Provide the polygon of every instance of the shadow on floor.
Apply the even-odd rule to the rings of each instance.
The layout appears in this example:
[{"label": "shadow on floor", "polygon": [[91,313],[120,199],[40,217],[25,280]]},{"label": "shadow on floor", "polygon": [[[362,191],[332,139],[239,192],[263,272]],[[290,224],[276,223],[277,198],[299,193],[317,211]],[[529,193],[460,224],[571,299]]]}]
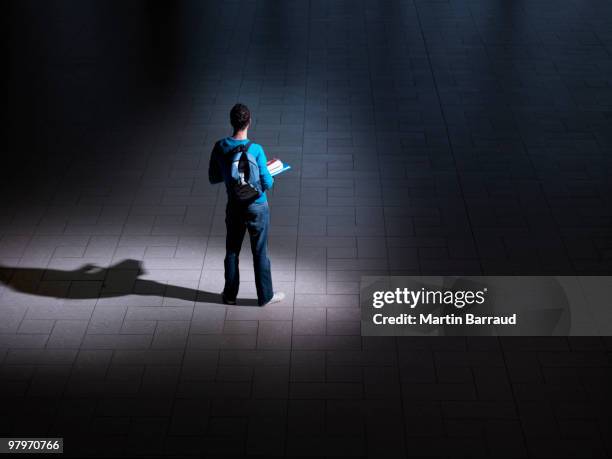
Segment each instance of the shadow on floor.
[{"label": "shadow on floor", "polygon": [[[86,264],[75,270],[61,270],[42,268],[25,268],[0,265],[0,282],[15,291],[42,296],[71,299],[88,299],[116,297],[132,294],[158,296],[199,302],[223,304],[221,294],[180,286],[165,284],[154,281],[138,278],[146,272],[141,261],[133,259],[127,259],[105,268],[90,264]],[[257,299],[238,299],[238,305],[245,306],[258,306]]]}]

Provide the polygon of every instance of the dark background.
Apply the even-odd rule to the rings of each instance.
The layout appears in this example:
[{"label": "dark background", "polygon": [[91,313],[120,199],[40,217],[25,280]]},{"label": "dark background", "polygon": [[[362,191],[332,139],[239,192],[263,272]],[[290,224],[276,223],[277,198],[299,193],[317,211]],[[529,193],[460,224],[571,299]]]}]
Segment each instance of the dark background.
[{"label": "dark background", "polygon": [[[150,2],[42,1],[2,3],[2,128],[0,170],[0,433],[4,436],[62,436],[67,456],[199,456],[546,457],[609,457],[612,452],[610,338],[396,338],[359,336],[358,283],[362,275],[574,275],[609,275],[612,270],[612,3],[600,0],[309,1]],[[207,184],[208,157],[214,140],[229,133],[228,111],[237,100],[249,105],[255,117],[250,137],[294,168],[278,178],[270,197],[272,218],[270,245],[275,286],[289,294],[286,302],[261,309],[252,306],[254,287],[247,245],[242,263],[242,302],[233,308],[221,304],[225,191]]]}]

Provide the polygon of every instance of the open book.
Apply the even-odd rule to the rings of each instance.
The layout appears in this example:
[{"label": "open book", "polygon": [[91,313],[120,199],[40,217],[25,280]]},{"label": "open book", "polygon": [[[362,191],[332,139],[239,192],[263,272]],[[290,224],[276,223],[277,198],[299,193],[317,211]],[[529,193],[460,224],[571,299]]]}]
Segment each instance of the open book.
[{"label": "open book", "polygon": [[291,169],[291,166],[287,164],[282,162],[279,158],[273,158],[267,161],[267,166],[268,170],[272,176],[274,176]]}]

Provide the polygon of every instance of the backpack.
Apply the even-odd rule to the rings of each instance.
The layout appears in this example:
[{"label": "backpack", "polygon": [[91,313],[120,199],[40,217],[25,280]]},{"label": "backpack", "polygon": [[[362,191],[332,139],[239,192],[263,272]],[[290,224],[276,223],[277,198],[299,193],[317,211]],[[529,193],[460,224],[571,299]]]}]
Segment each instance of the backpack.
[{"label": "backpack", "polygon": [[231,158],[230,177],[228,185],[228,191],[232,199],[241,203],[250,203],[260,197],[262,193],[261,188],[259,167],[255,158],[248,151],[252,143],[252,141],[236,147],[227,153],[227,157]]}]

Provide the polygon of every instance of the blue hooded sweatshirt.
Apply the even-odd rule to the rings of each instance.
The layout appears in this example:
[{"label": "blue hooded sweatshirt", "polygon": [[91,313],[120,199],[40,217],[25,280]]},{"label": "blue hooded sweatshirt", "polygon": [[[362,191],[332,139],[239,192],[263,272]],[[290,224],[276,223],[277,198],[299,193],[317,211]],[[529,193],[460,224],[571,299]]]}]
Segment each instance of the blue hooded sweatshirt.
[{"label": "blue hooded sweatshirt", "polygon": [[[267,202],[267,199],[265,191],[272,188],[274,180],[270,174],[267,167],[267,159],[263,149],[260,144],[252,143],[249,149],[249,153],[256,159],[259,169],[262,188],[262,195],[253,202],[259,204]],[[224,180],[227,188],[230,182],[231,177],[223,176],[223,169],[220,161],[225,158],[219,157],[219,152],[213,148],[210,159],[209,170],[209,180],[211,184],[222,183]],[[237,146],[242,144],[246,144],[249,140],[248,139],[240,140],[233,139],[232,137],[225,137],[218,142],[221,148],[222,154],[226,154]]]}]

